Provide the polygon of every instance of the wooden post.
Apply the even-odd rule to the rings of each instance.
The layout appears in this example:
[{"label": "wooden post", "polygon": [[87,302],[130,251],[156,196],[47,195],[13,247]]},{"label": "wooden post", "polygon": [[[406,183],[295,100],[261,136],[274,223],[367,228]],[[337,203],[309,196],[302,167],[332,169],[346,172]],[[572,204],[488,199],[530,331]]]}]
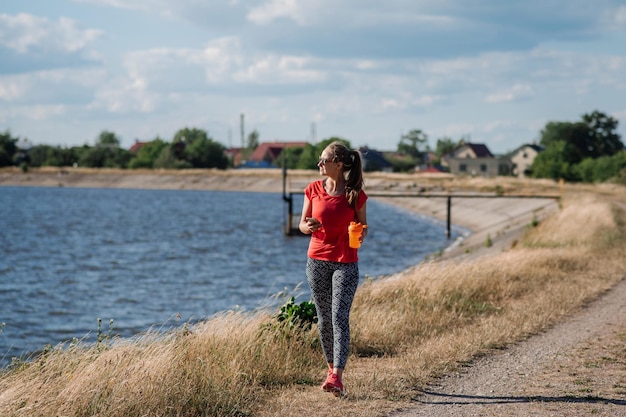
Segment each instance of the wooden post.
[{"label": "wooden post", "polygon": [[283,168],[282,172],[283,188],[283,200],[286,201],[287,201],[286,195],[287,187],[287,167],[283,157]]},{"label": "wooden post", "polygon": [[287,229],[287,235],[292,235],[294,234],[293,225],[293,194],[291,193],[289,194],[288,203],[288,208]]},{"label": "wooden post", "polygon": [[446,232],[446,236],[449,240],[451,237],[451,200],[452,198],[449,194],[447,197],[447,217]]}]

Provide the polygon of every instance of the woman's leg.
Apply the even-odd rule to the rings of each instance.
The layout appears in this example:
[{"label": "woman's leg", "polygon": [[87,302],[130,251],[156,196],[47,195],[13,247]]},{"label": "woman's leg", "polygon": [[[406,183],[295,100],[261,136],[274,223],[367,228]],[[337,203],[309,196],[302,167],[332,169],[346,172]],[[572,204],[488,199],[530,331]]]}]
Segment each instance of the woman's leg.
[{"label": "woman's leg", "polygon": [[351,307],[358,285],[359,277],[358,263],[341,264],[341,263],[337,265],[332,278],[333,283],[332,288],[332,322],[334,338],[333,357],[333,361],[336,373],[341,377],[342,372],[346,365],[349,352],[350,340],[350,326],[349,319]]},{"label": "woman's leg", "polygon": [[308,283],[310,287],[313,301],[315,305],[318,318],[318,326],[321,344],[327,362],[331,367],[333,363],[334,347],[333,322],[332,314],[333,310],[333,272],[332,263],[308,258],[306,268],[306,274]]}]

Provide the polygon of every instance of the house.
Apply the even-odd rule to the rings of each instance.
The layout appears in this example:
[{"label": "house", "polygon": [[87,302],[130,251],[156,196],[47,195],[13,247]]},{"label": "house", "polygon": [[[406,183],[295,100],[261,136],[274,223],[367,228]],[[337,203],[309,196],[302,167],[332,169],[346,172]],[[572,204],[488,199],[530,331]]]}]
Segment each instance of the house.
[{"label": "house", "polygon": [[129,152],[134,154],[136,155],[143,146],[149,142],[140,141],[136,139],[134,144],[129,148]]},{"label": "house", "polygon": [[524,177],[530,175],[531,167],[536,157],[544,148],[541,146],[534,144],[524,144],[509,155],[512,163],[512,175],[519,177]]},{"label": "house", "polygon": [[242,161],[240,167],[253,168],[275,168],[281,165],[279,159],[278,161],[280,155],[284,149],[292,147],[302,147],[306,146],[307,142],[264,142],[257,147],[246,161]]},{"label": "house", "polygon": [[242,162],[243,158],[243,153],[241,148],[237,147],[231,147],[224,150],[224,155],[228,158],[231,163],[231,166],[235,167],[239,166]]},{"label": "house", "polygon": [[358,149],[362,156],[363,162],[363,171],[374,171],[393,172],[393,166],[384,156],[382,152],[371,149],[365,146]]},{"label": "house", "polygon": [[494,156],[485,144],[467,143],[461,144],[452,152],[442,158],[442,165],[448,168],[451,173],[458,175],[465,175],[491,177],[502,175],[510,175],[512,170],[512,162],[507,156]]},{"label": "house", "polygon": [[422,173],[438,174],[447,173],[445,169],[442,166],[438,165],[427,165],[422,167],[418,167],[415,172],[417,173],[424,174]]}]

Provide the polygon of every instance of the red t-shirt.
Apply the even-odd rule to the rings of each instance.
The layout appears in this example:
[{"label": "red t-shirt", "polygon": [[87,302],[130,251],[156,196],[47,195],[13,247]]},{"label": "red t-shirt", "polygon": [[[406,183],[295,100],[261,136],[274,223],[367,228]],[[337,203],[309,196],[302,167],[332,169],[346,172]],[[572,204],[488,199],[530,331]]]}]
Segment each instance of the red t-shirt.
[{"label": "red t-shirt", "polygon": [[[348,228],[350,222],[356,219],[355,209],[349,204],[345,194],[338,196],[329,196],[324,189],[324,179],[310,183],[305,189],[305,194],[311,203],[312,212],[311,216],[319,220],[322,224],[322,228],[312,234],[307,254],[310,258],[315,259],[336,262],[349,263],[358,262],[358,250],[349,247]],[[361,208],[365,203],[367,199],[365,192],[361,191],[358,196],[356,203],[356,208]]]}]

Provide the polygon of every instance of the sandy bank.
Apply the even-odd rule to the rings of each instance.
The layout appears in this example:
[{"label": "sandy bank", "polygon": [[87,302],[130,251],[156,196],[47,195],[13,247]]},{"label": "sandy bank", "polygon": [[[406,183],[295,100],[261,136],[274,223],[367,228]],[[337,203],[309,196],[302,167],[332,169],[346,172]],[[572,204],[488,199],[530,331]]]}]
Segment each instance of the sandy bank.
[{"label": "sandy bank", "polygon": [[208,170],[182,170],[178,171],[162,170],[137,170],[52,168],[42,168],[23,173],[16,169],[10,169],[0,170],[0,186],[32,186],[55,187],[108,188],[147,189],[198,190],[253,191],[262,192],[282,192],[282,172],[278,170],[244,170],[230,171]]}]

